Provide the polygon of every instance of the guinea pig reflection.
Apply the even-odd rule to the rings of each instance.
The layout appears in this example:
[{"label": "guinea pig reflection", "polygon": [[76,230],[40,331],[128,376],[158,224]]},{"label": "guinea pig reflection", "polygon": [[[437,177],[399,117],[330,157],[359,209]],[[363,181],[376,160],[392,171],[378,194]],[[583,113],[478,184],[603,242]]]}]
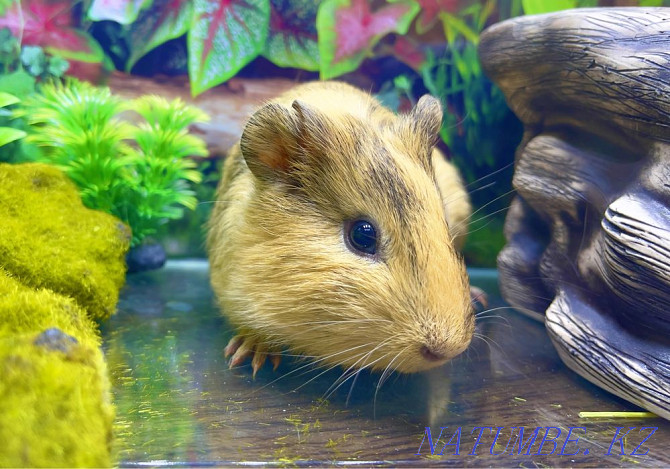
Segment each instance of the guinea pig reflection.
[{"label": "guinea pig reflection", "polygon": [[366,93],[339,82],[320,82],[301,85],[261,107],[248,121],[239,144],[232,149],[226,162],[209,226],[208,243],[212,284],[222,311],[239,333],[226,347],[233,367],[251,356],[255,374],[269,354],[276,364],[281,350],[312,357],[318,365],[414,373],[438,366],[467,349],[474,331],[474,317],[465,265],[458,251],[464,240],[471,208],[459,174],[433,146],[442,121],[440,102],[429,96],[422,97],[410,114],[397,116]]}]

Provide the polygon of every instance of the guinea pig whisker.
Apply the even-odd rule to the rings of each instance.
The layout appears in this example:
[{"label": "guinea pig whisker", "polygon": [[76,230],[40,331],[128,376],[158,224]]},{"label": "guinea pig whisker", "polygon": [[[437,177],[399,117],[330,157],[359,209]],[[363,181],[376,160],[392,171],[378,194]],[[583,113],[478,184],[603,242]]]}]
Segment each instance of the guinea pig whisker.
[{"label": "guinea pig whisker", "polygon": [[[347,381],[361,372],[367,368],[371,368],[377,362],[385,357],[384,355],[372,362],[363,365],[358,368],[353,368],[355,365],[350,366],[333,384],[326,392],[323,397],[323,399],[327,399],[343,385]],[[364,360],[370,355],[369,351],[366,355],[357,361]]]},{"label": "guinea pig whisker", "polygon": [[366,365],[365,364],[360,366],[360,370],[356,370],[357,365],[362,361],[364,361],[376,351],[387,343],[393,340],[393,337],[389,337],[380,343],[361,357],[344,371],[342,375],[336,380],[326,392],[326,399],[340,387],[346,381],[351,378],[352,374],[372,366],[382,359],[386,357],[386,354],[381,356],[376,360]]},{"label": "guinea pig whisker", "polygon": [[467,192],[470,194],[470,195],[479,191],[485,190],[496,185],[498,183],[495,181],[489,183],[472,190]]},{"label": "guinea pig whisker", "polygon": [[469,230],[466,234],[470,234],[478,231],[488,226],[491,222],[493,220],[492,217],[497,214],[506,211],[509,207],[508,208],[507,206],[500,209],[473,220],[470,220],[470,223],[474,224],[484,220],[488,218],[492,218],[486,224],[474,230]]},{"label": "guinea pig whisker", "polygon": [[481,340],[486,343],[489,347],[489,350],[492,351],[492,343],[496,345],[500,351],[504,352],[502,347],[493,339],[492,338],[480,333],[476,332],[472,336]]},{"label": "guinea pig whisker", "polygon": [[345,402],[345,407],[348,407],[351,396],[352,395],[355,384],[362,370],[363,369],[360,369],[356,371],[354,378],[350,387],[350,389]]},{"label": "guinea pig whisker", "polygon": [[410,344],[396,354],[392,360],[388,364],[383,371],[377,384],[375,392],[373,401],[373,405],[376,406],[377,395],[381,387],[386,380],[390,377],[393,372],[392,364],[410,347]]},{"label": "guinea pig whisker", "polygon": [[[301,385],[295,390],[299,389],[315,379],[321,376],[325,373],[328,372],[337,367],[341,365],[335,364],[317,375]],[[333,387],[333,383],[328,389],[324,395],[323,394],[321,400],[326,400],[333,393],[328,391]],[[369,353],[362,352],[361,354],[354,357],[354,358],[358,357],[362,357],[369,354]],[[354,368],[355,364],[347,369],[344,373],[345,374]],[[341,375],[336,382],[340,380],[343,375]],[[340,383],[340,385],[344,383],[346,379]],[[355,363],[357,363],[363,358],[359,358],[359,360]],[[334,392],[339,386],[338,386],[332,391]],[[363,369],[362,367],[360,370],[353,370],[355,371],[359,371]]]},{"label": "guinea pig whisker", "polygon": [[[367,347],[371,345],[371,343],[367,343],[331,354],[324,357],[320,357],[316,360],[308,365],[313,367],[318,366],[318,363],[326,360],[340,354],[349,352],[356,349],[363,347]],[[294,390],[297,390],[317,378],[340,365],[336,364],[326,369],[317,375],[301,385]],[[363,352],[359,355],[355,355],[354,357],[359,359],[352,365],[348,368],[350,369],[356,366],[365,356],[370,354],[372,352]]]},{"label": "guinea pig whisker", "polygon": [[510,162],[504,166],[492,172],[477,179],[466,185],[465,186],[466,189],[473,185],[478,183],[503,171],[513,166],[515,162]]},{"label": "guinea pig whisker", "polygon": [[[508,319],[503,316],[497,315],[489,315],[485,316],[479,317],[476,319],[479,321],[486,321],[487,323],[504,325],[506,327],[511,327],[511,325],[508,320]],[[480,323],[479,322],[478,326],[482,324]]]},{"label": "guinea pig whisker", "polygon": [[[340,354],[349,352],[356,349],[373,345],[370,343],[366,344],[363,344],[322,357],[319,357],[305,364],[282,375],[256,390],[256,391],[260,391],[286,377],[307,368],[319,367],[319,363]],[[328,368],[323,372],[294,390],[296,390],[308,383],[312,380],[340,365],[336,364]],[[312,368],[303,373],[296,376],[299,377],[303,375],[312,371]],[[302,355],[292,355],[304,358],[309,358]]]},{"label": "guinea pig whisker", "polygon": [[[489,201],[480,207],[476,210],[472,212],[470,218],[487,207],[517,191],[514,189],[512,189],[508,191]],[[493,214],[489,214],[485,216],[490,216]],[[507,209],[507,207],[504,208]],[[496,213],[498,212],[493,212]]]}]

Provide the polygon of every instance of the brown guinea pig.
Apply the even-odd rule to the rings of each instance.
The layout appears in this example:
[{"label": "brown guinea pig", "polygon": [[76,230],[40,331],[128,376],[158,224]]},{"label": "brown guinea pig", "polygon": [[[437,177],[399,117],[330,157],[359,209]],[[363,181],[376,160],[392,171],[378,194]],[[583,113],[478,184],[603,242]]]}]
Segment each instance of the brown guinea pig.
[{"label": "brown guinea pig", "polygon": [[443,119],[439,100],[424,95],[409,114],[397,116],[368,94],[339,82],[317,82],[301,85],[260,107],[247,122],[240,141],[227,157],[209,225],[208,242],[212,285],[224,315],[237,329],[238,335],[227,345],[226,354],[232,354],[231,367],[252,354],[254,374],[268,355],[285,349],[314,358],[319,364],[411,373],[441,365],[467,348],[474,331],[474,317],[465,265],[457,250],[462,244],[471,208],[458,171],[433,147]]}]

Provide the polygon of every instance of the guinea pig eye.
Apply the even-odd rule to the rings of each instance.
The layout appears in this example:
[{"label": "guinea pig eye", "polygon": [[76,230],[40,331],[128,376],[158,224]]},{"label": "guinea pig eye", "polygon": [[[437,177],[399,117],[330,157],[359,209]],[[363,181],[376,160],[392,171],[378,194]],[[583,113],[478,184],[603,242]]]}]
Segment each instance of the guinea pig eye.
[{"label": "guinea pig eye", "polygon": [[373,224],[365,219],[360,219],[345,224],[345,237],[349,248],[359,254],[375,255],[377,248],[377,233]]}]

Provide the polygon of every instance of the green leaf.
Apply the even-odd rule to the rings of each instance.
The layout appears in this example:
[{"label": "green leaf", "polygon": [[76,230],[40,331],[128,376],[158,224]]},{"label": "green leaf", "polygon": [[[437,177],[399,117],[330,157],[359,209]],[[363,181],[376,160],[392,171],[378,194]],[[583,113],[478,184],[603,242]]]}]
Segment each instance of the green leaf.
[{"label": "green leaf", "polygon": [[100,45],[94,38],[84,31],[71,29],[72,30],[65,30],[60,33],[60,39],[68,42],[61,44],[56,43],[52,45],[48,43],[43,44],[44,50],[49,53],[65,59],[89,63],[99,63],[103,61],[104,57],[104,53]]},{"label": "green leaf", "polygon": [[290,67],[313,71],[319,70],[319,59],[318,40],[316,26],[316,17],[320,1],[309,0],[297,1],[279,0],[270,0],[271,10],[269,33],[263,55],[276,65],[283,67]]},{"label": "green leaf", "polygon": [[332,78],[356,69],[382,37],[392,32],[403,34],[407,32],[412,21],[421,8],[414,1],[396,0],[382,7],[375,11],[371,11],[369,3],[365,0],[325,0],[320,6],[317,16],[317,26],[322,79]]},{"label": "green leaf", "polygon": [[131,52],[126,65],[126,71],[130,71],[137,61],[153,49],[170,40],[179,37],[188,32],[193,20],[193,0],[154,0],[152,6],[141,13],[130,30],[130,38]]},{"label": "green leaf", "polygon": [[68,61],[60,57],[56,56],[53,56],[48,59],[47,73],[57,78],[62,77],[68,69],[69,69],[70,65]]},{"label": "green leaf", "polygon": [[24,131],[9,127],[0,127],[0,147],[5,145],[11,142],[22,138],[28,135]]},{"label": "green leaf", "polygon": [[20,57],[23,64],[31,75],[37,77],[44,73],[46,66],[46,57],[42,48],[38,46],[23,46]]},{"label": "green leaf", "polygon": [[33,93],[35,89],[36,79],[23,69],[22,69],[8,74],[0,74],[0,89],[1,89],[16,96],[21,99]]},{"label": "green leaf", "polygon": [[207,0],[194,0],[194,17],[188,37],[188,60],[191,91],[194,96],[232,77],[245,65],[258,56],[265,46],[268,30],[270,11],[269,0],[229,0],[225,1]]},{"label": "green leaf", "polygon": [[458,34],[460,34],[473,44],[477,44],[479,41],[479,34],[467,25],[463,19],[448,13],[444,12],[440,14],[440,16],[448,43],[453,44]]},{"label": "green leaf", "polygon": [[0,108],[8,106],[20,102],[20,99],[12,94],[0,91]]},{"label": "green leaf", "polygon": [[525,14],[529,15],[546,13],[551,12],[575,8],[577,4],[576,0],[522,0],[523,9]]}]

